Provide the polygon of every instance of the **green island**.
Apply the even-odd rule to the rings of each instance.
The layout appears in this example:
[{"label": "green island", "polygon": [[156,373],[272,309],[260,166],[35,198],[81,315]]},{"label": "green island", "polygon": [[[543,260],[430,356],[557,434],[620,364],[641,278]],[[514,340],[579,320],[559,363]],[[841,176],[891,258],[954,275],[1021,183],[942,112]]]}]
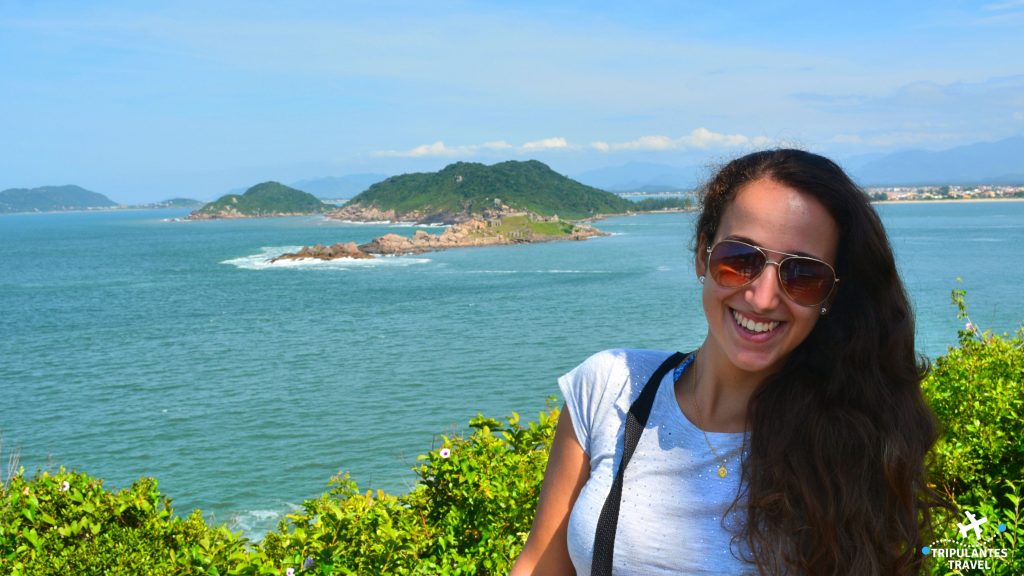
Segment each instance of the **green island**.
[{"label": "green island", "polygon": [[[41,471],[30,477],[21,470],[8,473],[0,486],[0,573],[18,576],[79,574],[336,575],[350,574],[461,575],[507,574],[529,532],[559,411],[553,400],[534,422],[524,423],[516,413],[501,421],[481,415],[473,419],[466,434],[441,438],[441,445],[419,456],[414,489],[404,495],[362,489],[344,473],[334,477],[322,495],[306,502],[257,543],[222,525],[209,525],[198,510],[183,518],[175,514],[154,478],[143,478],[123,490],[107,490],[100,479],[73,470]],[[953,301],[966,327],[958,332],[959,342],[934,362],[922,386],[944,432],[927,460],[930,482],[961,510],[935,509],[935,530],[922,538],[929,548],[968,546],[967,553],[997,549],[998,553],[976,561],[987,562],[984,574],[1024,574],[1024,512],[1021,508],[1024,468],[1024,327],[1011,336],[982,331],[970,321],[963,290],[953,290]],[[963,510],[987,518],[984,543],[960,536],[957,525],[964,521]],[[926,573],[937,576],[964,573],[949,563],[964,559],[925,555]]]},{"label": "green island", "polygon": [[633,202],[611,193],[587,186],[558,174],[538,160],[504,162],[490,166],[461,162],[450,165],[436,173],[418,173],[392,177],[373,185],[338,209],[326,213],[328,218],[357,222],[414,222],[420,224],[449,224],[449,228],[439,235],[419,230],[411,238],[391,233],[358,246],[352,242],[340,242],[330,246],[304,246],[299,252],[283,254],[270,261],[307,259],[370,258],[379,255],[413,254],[461,247],[517,244],[566,240],[581,240],[605,234],[584,221],[616,214],[688,209],[692,203],[687,198],[662,198]]},{"label": "green island", "polygon": [[235,194],[224,195],[215,201],[206,204],[185,218],[192,220],[227,219],[305,215],[322,213],[332,208],[312,195],[273,181],[269,181],[252,186],[241,195]]},{"label": "green island", "polygon": [[116,208],[118,204],[102,194],[88,190],[76,185],[64,185],[62,186],[46,186],[29,189],[25,188],[11,188],[0,191],[0,213],[41,212]]},{"label": "green island", "polygon": [[450,224],[480,218],[496,212],[527,213],[543,217],[558,217],[569,220],[578,220],[603,216],[656,210],[685,208],[690,204],[683,198],[634,203],[615,194],[582,184],[558,173],[537,160],[503,162],[488,166],[478,163],[456,162],[434,173],[417,173],[395,176],[373,185],[338,209],[328,213],[328,217],[352,221],[402,221],[426,224]]}]

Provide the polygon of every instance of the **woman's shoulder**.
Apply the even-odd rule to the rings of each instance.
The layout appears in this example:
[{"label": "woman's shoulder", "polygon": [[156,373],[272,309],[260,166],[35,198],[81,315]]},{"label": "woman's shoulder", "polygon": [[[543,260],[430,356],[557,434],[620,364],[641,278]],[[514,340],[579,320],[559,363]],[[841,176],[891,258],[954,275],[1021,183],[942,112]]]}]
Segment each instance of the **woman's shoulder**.
[{"label": "woman's shoulder", "polygon": [[639,388],[643,386],[649,377],[672,352],[658,350],[623,348],[617,348],[600,351],[590,356],[571,371],[560,378],[559,383],[564,392],[571,392],[578,397],[586,397],[594,400],[607,397],[629,399],[639,394]]},{"label": "woman's shoulder", "polygon": [[566,408],[571,416],[580,445],[588,454],[592,454],[591,440],[594,432],[608,428],[614,432],[647,381],[660,364],[673,353],[655,350],[618,348],[606,350],[594,354],[557,380],[564,397]]},{"label": "woman's shoulder", "polygon": [[576,369],[595,375],[611,375],[617,373],[623,375],[649,375],[667,358],[674,353],[669,351],[626,348],[616,348],[601,351],[592,355],[582,362]]}]

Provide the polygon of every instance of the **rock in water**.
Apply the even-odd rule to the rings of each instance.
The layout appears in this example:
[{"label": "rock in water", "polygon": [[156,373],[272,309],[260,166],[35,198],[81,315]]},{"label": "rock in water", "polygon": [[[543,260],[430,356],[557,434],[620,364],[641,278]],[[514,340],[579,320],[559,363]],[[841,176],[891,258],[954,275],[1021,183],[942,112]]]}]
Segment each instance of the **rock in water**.
[{"label": "rock in water", "polygon": [[273,263],[282,260],[297,260],[306,259],[333,260],[342,258],[361,259],[372,259],[373,256],[364,252],[353,242],[346,243],[337,243],[328,247],[318,244],[312,247],[306,246],[296,253],[286,253],[274,258],[269,262]]}]

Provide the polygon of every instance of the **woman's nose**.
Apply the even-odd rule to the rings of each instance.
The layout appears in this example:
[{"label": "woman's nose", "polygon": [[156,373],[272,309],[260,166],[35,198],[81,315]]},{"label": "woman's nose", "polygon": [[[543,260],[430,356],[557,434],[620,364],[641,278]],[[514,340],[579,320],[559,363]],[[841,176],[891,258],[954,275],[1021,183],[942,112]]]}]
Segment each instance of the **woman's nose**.
[{"label": "woman's nose", "polygon": [[[768,261],[759,277],[754,280],[748,287],[746,295],[746,299],[752,306],[754,310],[769,310],[773,309],[779,305],[779,300],[782,296],[777,262]],[[772,266],[771,270],[768,266]]]}]

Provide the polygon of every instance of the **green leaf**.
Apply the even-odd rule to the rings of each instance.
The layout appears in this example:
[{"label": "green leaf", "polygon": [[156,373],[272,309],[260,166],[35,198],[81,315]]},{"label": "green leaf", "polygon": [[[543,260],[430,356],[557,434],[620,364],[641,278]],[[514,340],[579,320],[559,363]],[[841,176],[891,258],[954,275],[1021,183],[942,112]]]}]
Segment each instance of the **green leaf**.
[{"label": "green leaf", "polygon": [[41,546],[41,542],[39,538],[38,534],[35,529],[31,529],[27,530],[23,530],[22,536],[27,540],[38,550]]}]

